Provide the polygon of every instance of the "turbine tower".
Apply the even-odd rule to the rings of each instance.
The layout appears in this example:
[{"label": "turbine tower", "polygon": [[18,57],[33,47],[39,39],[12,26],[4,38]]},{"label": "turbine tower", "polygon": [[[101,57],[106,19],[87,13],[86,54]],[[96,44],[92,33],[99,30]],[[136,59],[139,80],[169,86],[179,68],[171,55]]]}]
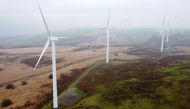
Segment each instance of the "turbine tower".
[{"label": "turbine tower", "polygon": [[51,33],[50,32],[44,16],[39,3],[37,0],[37,4],[41,15],[43,20],[44,25],[46,29],[48,36],[48,38],[43,50],[35,66],[34,70],[36,70],[37,67],[39,63],[42,58],[42,57],[47,49],[51,41],[52,49],[52,67],[53,83],[53,108],[58,108],[58,104],[57,89],[57,84],[56,69],[56,56],[55,52],[56,54],[55,47],[55,41],[56,41],[60,38],[65,38],[63,37],[59,37],[51,36]]},{"label": "turbine tower", "polygon": [[109,23],[111,15],[111,14],[110,12],[108,17],[106,30],[107,36],[107,43],[106,56],[106,63],[109,63],[109,48],[110,44],[109,46],[110,41],[109,30]]},{"label": "turbine tower", "polygon": [[161,52],[163,52],[164,42],[164,40],[165,36],[164,38],[165,34],[165,16],[163,19],[163,25],[161,31],[162,29],[161,33],[162,35],[161,48],[160,47]]},{"label": "turbine tower", "polygon": [[168,20],[167,31],[167,43],[169,43],[170,30],[170,27],[169,22]]}]

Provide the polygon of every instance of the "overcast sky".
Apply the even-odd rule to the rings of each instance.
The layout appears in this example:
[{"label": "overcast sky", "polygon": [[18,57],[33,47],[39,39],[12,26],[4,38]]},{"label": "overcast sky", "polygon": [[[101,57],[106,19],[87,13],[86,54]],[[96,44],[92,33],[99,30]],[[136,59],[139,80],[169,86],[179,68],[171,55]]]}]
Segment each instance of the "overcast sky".
[{"label": "overcast sky", "polygon": [[[40,3],[48,24],[51,31],[58,31],[65,30],[73,28],[86,27],[105,27],[109,11],[112,13],[110,24],[111,27],[128,28],[155,27],[159,28],[162,22],[163,16],[170,20],[170,24],[172,27],[176,27],[180,28],[184,23],[185,28],[190,28],[190,0],[39,0]],[[33,34],[42,33],[46,31],[45,30],[40,13],[38,9],[36,0],[0,0],[0,36],[9,36],[14,35]]]}]

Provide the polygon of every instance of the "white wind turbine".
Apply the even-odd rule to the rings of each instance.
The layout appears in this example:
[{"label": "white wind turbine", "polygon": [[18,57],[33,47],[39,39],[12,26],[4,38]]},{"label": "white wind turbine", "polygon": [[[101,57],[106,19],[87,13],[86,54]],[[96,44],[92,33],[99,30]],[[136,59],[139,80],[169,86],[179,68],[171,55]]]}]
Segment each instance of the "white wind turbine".
[{"label": "white wind turbine", "polygon": [[57,85],[56,70],[56,56],[55,51],[56,53],[55,48],[55,41],[56,41],[60,38],[65,38],[63,37],[59,37],[51,36],[51,33],[50,32],[44,16],[39,3],[37,0],[38,7],[40,11],[44,24],[45,27],[48,34],[48,38],[43,50],[35,66],[34,70],[36,69],[39,63],[42,58],[42,57],[47,49],[51,41],[52,47],[52,67],[53,83],[53,108],[58,108],[58,104],[57,89]]},{"label": "white wind turbine", "polygon": [[170,25],[168,20],[167,31],[167,44],[169,42],[170,30]]},{"label": "white wind turbine", "polygon": [[162,53],[163,51],[164,44],[165,32],[165,16],[163,19],[163,25],[161,31],[162,29],[161,33],[162,35],[161,48],[160,49]]},{"label": "white wind turbine", "polygon": [[108,17],[106,30],[107,36],[107,43],[106,56],[106,63],[109,63],[109,48],[110,44],[109,46],[110,41],[109,30],[109,23],[111,15],[111,14],[110,12]]}]

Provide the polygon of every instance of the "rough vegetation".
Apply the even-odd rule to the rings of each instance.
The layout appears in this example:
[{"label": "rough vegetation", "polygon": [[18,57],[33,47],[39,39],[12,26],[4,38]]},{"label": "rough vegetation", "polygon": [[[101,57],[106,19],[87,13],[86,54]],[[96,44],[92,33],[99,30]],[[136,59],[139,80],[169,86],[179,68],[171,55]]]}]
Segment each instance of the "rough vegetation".
[{"label": "rough vegetation", "polygon": [[88,46],[86,47],[82,47],[73,49],[73,52],[76,52],[85,50],[89,50],[92,49],[95,53],[94,49],[100,49],[105,47],[103,46]]},{"label": "rough vegetation", "polygon": [[7,107],[11,105],[12,103],[12,101],[8,99],[4,99],[1,104],[1,107]]},{"label": "rough vegetation", "polygon": [[48,77],[50,78],[48,79],[52,79],[53,77],[53,75],[51,73]]},{"label": "rough vegetation", "polygon": [[0,71],[3,71],[3,68],[0,68]]},{"label": "rough vegetation", "polygon": [[[22,60],[21,59],[21,63],[25,64],[29,66],[34,67],[39,57],[33,57],[31,58],[26,58]],[[49,57],[43,57],[41,61],[40,62],[39,66],[37,67],[41,67],[47,65],[51,65],[52,62]],[[62,58],[58,58],[57,60],[56,58],[56,63],[59,63],[64,61],[64,59]]]},{"label": "rough vegetation", "polygon": [[23,86],[28,84],[28,82],[26,81],[21,81],[21,85],[23,85]]},{"label": "rough vegetation", "polygon": [[9,83],[5,86],[7,90],[8,89],[15,89],[15,88],[14,84],[10,83]]},{"label": "rough vegetation", "polygon": [[77,86],[79,90],[85,93],[84,98],[80,102],[73,106],[67,108],[72,109],[138,109],[141,107],[140,109],[190,109],[190,94],[189,96],[190,88],[190,60],[188,56],[168,56],[158,60],[143,60],[140,62],[136,62],[126,63],[118,65],[113,64],[103,65],[97,69],[93,71],[79,82]]}]

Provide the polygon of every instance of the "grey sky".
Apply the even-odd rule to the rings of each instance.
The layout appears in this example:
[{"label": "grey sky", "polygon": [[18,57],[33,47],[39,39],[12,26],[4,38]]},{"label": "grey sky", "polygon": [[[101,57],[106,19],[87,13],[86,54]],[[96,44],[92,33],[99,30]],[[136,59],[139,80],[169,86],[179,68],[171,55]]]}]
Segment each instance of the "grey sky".
[{"label": "grey sky", "polygon": [[[190,6],[189,8],[190,0],[39,0],[43,11],[46,18],[51,31],[58,31],[72,28],[85,27],[104,27],[106,23],[109,10],[112,12],[111,23],[110,21],[112,27],[127,28],[132,27],[130,28],[153,27],[160,27],[162,20],[163,16],[165,15],[167,19],[170,19],[170,23],[172,27],[180,27],[183,21],[186,28],[190,28]],[[36,0],[0,0],[0,36],[18,35],[27,34],[34,34],[41,33],[45,32],[41,16],[37,7]]]}]

